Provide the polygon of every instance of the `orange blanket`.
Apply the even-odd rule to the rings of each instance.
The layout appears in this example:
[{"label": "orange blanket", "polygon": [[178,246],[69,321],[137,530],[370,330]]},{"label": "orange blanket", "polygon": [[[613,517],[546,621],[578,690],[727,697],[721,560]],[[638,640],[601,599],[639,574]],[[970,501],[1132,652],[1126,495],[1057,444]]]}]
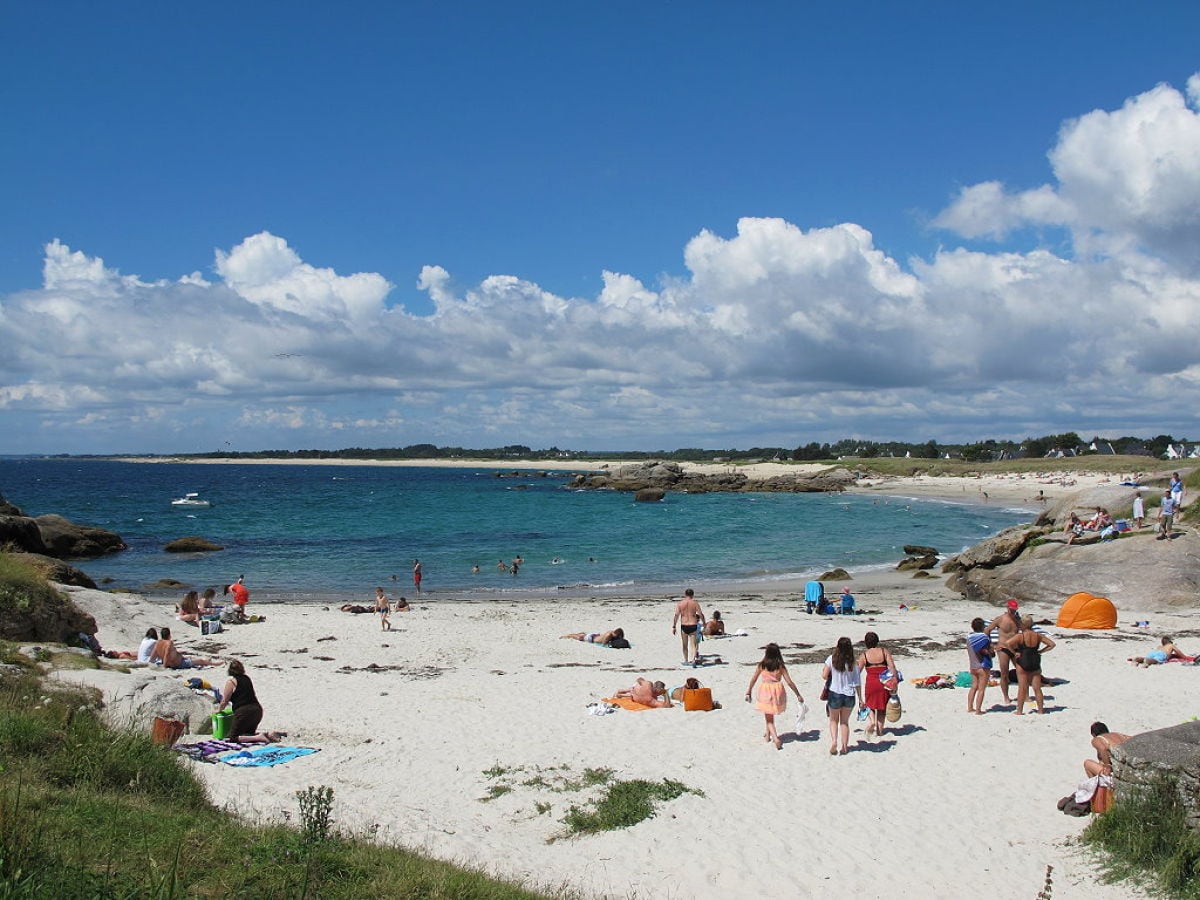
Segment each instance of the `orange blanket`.
[{"label": "orange blanket", "polygon": [[641,711],[661,708],[662,707],[651,706],[639,703],[631,698],[625,697],[617,698],[604,698],[604,702],[619,706],[624,709],[632,711]]}]

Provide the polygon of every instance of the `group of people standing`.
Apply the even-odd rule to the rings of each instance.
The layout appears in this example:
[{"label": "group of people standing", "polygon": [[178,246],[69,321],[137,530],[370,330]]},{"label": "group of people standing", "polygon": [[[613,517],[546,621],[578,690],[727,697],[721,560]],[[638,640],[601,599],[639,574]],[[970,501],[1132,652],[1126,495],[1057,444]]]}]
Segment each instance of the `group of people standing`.
[{"label": "group of people standing", "polygon": [[[1044,713],[1041,660],[1043,654],[1055,648],[1056,644],[1048,635],[1036,630],[1031,616],[1019,614],[1018,600],[1009,599],[1004,612],[987,624],[979,617],[972,621],[972,631],[967,636],[968,664],[972,680],[967,699],[967,712],[982,715],[984,695],[989,684],[994,659],[997,665],[1004,705],[1010,705],[1010,670],[1015,667],[1018,685],[1015,714],[1022,716],[1032,690],[1038,714]],[[994,630],[999,638],[993,648],[991,635]]]}]

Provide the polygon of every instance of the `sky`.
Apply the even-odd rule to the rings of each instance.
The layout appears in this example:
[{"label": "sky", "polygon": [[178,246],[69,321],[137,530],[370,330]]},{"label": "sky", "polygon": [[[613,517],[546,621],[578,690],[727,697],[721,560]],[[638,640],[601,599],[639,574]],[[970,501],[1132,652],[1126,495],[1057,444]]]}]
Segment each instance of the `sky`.
[{"label": "sky", "polygon": [[841,4],[661,2],[162,4],[0,3],[0,454],[180,452],[434,445],[592,450],[787,447],[848,437],[952,443],[1056,434],[1200,436],[1200,3]]}]

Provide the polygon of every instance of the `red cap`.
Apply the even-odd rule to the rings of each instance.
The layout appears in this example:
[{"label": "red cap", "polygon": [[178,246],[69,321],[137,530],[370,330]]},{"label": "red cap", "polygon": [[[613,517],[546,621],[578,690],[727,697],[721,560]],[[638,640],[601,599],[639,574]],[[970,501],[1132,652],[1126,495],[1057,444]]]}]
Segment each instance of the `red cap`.
[{"label": "red cap", "polygon": [[1013,610],[1017,609],[1019,604],[1017,600],[1013,599],[1009,599],[1006,604],[1008,609]]}]

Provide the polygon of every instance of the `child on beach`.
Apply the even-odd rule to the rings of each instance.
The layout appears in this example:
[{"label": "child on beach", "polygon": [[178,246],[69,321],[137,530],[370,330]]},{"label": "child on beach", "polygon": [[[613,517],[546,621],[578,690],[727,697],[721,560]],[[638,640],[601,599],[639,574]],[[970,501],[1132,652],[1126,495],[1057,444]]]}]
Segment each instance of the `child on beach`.
[{"label": "child on beach", "polygon": [[1177,647],[1170,636],[1162,636],[1160,648],[1150,651],[1143,657],[1133,657],[1130,661],[1143,668],[1153,665],[1162,664],[1176,658],[1186,660],[1190,658]]},{"label": "child on beach", "polygon": [[381,630],[385,630],[390,631],[390,599],[385,593],[383,587],[377,587],[376,592],[376,612],[380,614]]},{"label": "child on beach", "polygon": [[804,699],[788,673],[781,654],[779,646],[775,643],[770,643],[765,647],[764,657],[756,667],[749,684],[745,698],[749,703],[755,686],[761,675],[762,680],[756,699],[756,708],[764,714],[765,724],[764,740],[774,743],[776,749],[782,749],[782,742],[776,730],[775,717],[785,712],[787,703],[785,684],[794,692],[798,702],[803,703]]},{"label": "child on beach", "polygon": [[972,680],[967,699],[967,711],[980,716],[983,712],[982,706],[992,667],[993,651],[990,637],[985,631],[985,621],[980,617],[976,617],[971,624],[971,633],[967,635],[967,646],[969,669]]}]

